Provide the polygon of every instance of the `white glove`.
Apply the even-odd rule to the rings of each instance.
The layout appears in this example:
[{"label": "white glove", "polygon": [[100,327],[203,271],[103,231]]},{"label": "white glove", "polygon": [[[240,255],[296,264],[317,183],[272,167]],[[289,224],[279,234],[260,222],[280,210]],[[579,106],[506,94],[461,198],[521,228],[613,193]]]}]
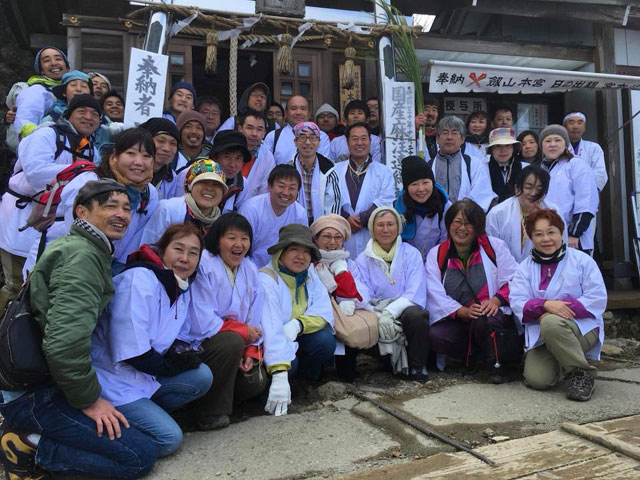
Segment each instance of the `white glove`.
[{"label": "white glove", "polygon": [[335,275],[337,275],[344,272],[348,270],[348,265],[346,260],[344,259],[338,259],[333,262],[329,267],[330,271]]},{"label": "white glove", "polygon": [[354,314],[355,310],[355,302],[351,300],[345,300],[340,303],[339,302],[339,307],[343,314],[347,316],[351,316]]},{"label": "white glove", "polygon": [[287,408],[290,403],[291,405],[291,392],[287,372],[278,372],[273,375],[268,397],[265,407],[265,411],[276,416],[279,416],[287,414]]},{"label": "white glove", "polygon": [[289,342],[295,341],[298,335],[302,330],[300,321],[296,319],[293,319],[288,322],[284,324],[283,329],[286,337]]},{"label": "white glove", "polygon": [[395,335],[394,321],[393,317],[387,310],[383,310],[382,314],[379,317],[378,325],[379,335],[380,339],[385,340],[391,340]]}]

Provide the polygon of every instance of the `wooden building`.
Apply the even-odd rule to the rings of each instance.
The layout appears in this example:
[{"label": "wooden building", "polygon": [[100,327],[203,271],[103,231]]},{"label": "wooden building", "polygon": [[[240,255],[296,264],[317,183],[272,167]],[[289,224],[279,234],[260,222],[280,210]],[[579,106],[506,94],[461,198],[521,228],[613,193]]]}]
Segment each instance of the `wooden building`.
[{"label": "wooden building", "polygon": [[[422,14],[435,16],[431,29],[416,36],[415,44],[424,67],[424,92],[428,91],[428,64],[430,59],[558,70],[640,75],[640,0],[529,0],[525,2],[501,0],[391,0],[405,15]],[[444,113],[459,113],[460,99],[480,102],[489,109],[502,102],[513,105],[521,122],[530,117],[527,112],[536,110],[540,123],[560,123],[565,112],[581,109],[588,117],[585,138],[599,142],[605,151],[609,181],[601,195],[599,239],[599,259],[610,287],[629,288],[638,272],[637,251],[634,242],[638,235],[637,214],[632,207],[631,194],[640,189],[640,117],[631,118],[640,108],[640,92],[624,89],[591,90],[578,89],[567,92],[537,95],[471,94],[441,94]],[[99,71],[109,76],[115,88],[121,91],[127,75],[129,48],[142,45],[146,17],[131,13],[142,7],[122,0],[103,2],[83,0],[0,0],[18,41],[35,49],[48,43],[67,49],[73,67],[88,71]],[[338,107],[340,99],[339,66],[345,62],[344,36],[324,36],[312,31],[305,35],[319,37],[314,41],[299,41],[292,50],[293,68],[289,74],[280,73],[277,68],[278,44],[265,42],[238,49],[237,60],[237,96],[250,84],[261,80],[271,87],[274,99],[281,102],[293,94],[308,96],[313,110],[326,101]],[[216,94],[225,104],[229,99],[229,41],[217,44],[217,75],[205,74],[206,35],[187,28],[171,39],[169,46],[170,84],[182,79],[192,82],[201,94]],[[363,99],[378,93],[378,79],[373,36],[370,42],[358,41],[356,63],[360,68],[360,95]],[[339,21],[347,22],[350,17],[345,12],[373,12],[373,3],[367,0],[345,0],[340,2]],[[337,3],[324,0],[306,0],[307,14],[315,7],[334,7]],[[263,35],[284,33],[289,28],[282,25],[260,30]],[[221,11],[216,14],[221,18],[235,20],[244,16]],[[237,0],[232,8],[246,0]]]}]

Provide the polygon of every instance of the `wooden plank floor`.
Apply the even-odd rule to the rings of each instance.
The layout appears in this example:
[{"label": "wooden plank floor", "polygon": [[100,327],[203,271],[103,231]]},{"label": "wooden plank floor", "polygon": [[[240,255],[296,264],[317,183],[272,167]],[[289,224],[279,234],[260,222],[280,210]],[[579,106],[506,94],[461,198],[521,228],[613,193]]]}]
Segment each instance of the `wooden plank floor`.
[{"label": "wooden plank floor", "polygon": [[[566,432],[557,430],[549,433],[504,442],[476,449],[498,464],[498,467],[491,467],[472,456],[462,452],[454,453],[441,453],[408,464],[372,471],[364,472],[346,477],[351,480],[360,479],[374,480],[383,479],[448,480],[468,479],[481,480],[505,480],[510,479],[545,480],[554,479],[558,480],[601,479],[640,480],[640,461],[628,457]],[[633,445],[640,446],[640,415],[610,421],[587,424],[595,431],[606,434]]]}]

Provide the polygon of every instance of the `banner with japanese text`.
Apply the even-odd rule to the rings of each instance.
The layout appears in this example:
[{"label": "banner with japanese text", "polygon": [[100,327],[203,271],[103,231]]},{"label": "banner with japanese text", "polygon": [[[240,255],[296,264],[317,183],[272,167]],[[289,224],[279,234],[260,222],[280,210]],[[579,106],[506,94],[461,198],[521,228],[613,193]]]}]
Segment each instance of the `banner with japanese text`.
[{"label": "banner with japanese text", "polygon": [[153,117],[162,117],[163,110],[168,61],[168,56],[134,48],[131,51],[128,77],[124,125],[138,125]]},{"label": "banner with japanese text", "polygon": [[429,91],[433,93],[491,92],[505,94],[530,93],[547,93],[560,92],[576,89],[606,89],[619,88],[640,89],[640,77],[570,71],[491,65],[438,61],[431,61]]},{"label": "banner with japanese text", "polygon": [[410,82],[396,82],[386,79],[383,84],[384,90],[384,147],[386,164],[392,170],[398,190],[402,185],[401,174],[401,162],[404,157],[416,154],[415,113],[414,84]]}]

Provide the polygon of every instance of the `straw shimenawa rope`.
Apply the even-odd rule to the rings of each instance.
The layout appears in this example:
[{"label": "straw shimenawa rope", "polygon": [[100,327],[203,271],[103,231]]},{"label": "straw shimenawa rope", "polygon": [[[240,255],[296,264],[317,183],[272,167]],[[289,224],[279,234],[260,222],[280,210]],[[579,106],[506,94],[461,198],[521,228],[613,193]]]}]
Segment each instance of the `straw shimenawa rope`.
[{"label": "straw shimenawa rope", "polygon": [[218,37],[218,33],[213,27],[206,35],[206,41],[207,49],[206,47],[205,69],[205,73],[209,75],[215,75],[217,68],[217,53]]},{"label": "straw shimenawa rope", "polygon": [[291,49],[291,45],[293,38],[291,34],[286,33],[281,35],[281,39],[279,43],[279,50],[277,58],[277,70],[280,74],[285,75],[290,75],[293,70],[293,62]]}]

